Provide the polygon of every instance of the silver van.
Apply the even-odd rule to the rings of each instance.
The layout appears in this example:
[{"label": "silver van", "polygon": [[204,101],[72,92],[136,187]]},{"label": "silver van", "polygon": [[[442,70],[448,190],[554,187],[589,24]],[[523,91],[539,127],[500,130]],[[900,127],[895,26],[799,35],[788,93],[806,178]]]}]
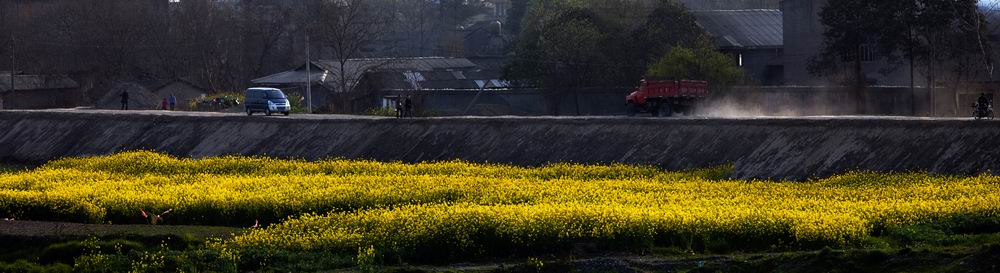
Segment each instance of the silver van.
[{"label": "silver van", "polygon": [[252,116],[255,112],[261,112],[268,116],[272,115],[274,113],[281,113],[287,116],[291,111],[291,106],[285,94],[280,89],[272,88],[248,88],[245,93],[245,109],[248,116]]}]

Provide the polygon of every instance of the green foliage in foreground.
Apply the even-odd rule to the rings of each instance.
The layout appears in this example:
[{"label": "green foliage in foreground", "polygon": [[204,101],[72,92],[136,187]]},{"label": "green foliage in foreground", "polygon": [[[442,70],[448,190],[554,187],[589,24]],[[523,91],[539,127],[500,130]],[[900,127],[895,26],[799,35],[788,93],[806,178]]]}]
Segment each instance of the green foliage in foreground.
[{"label": "green foliage in foreground", "polygon": [[[466,265],[451,267],[436,267],[415,266],[429,261],[404,260],[389,255],[373,247],[359,249],[356,255],[337,254],[329,252],[285,251],[254,249],[237,252],[201,247],[181,248],[116,239],[89,239],[81,241],[55,243],[45,248],[45,256],[59,258],[55,260],[33,256],[14,257],[14,260],[0,259],[0,272],[288,272],[325,272],[333,270],[375,272],[439,272],[443,270],[463,272],[460,268],[471,269]],[[800,251],[760,254],[734,254],[718,256],[708,256],[661,248],[653,248],[641,254],[652,265],[659,264],[657,268],[689,272],[786,272],[909,272],[920,269],[924,272],[992,272],[1000,255],[1000,234],[957,235],[931,226],[914,226],[895,231],[876,239],[887,245],[860,249],[843,249],[823,248],[817,251]],[[512,253],[474,261],[489,263],[500,262],[509,265],[505,267],[485,266],[470,272],[594,272],[594,262],[589,260],[594,255],[610,255],[597,259],[617,259],[623,255],[633,260],[636,254],[610,254],[606,252],[577,253],[569,252],[551,253]],[[628,268],[606,263],[606,268],[597,272],[632,272]],[[915,237],[936,237],[930,240],[901,242]],[[892,234],[919,231],[900,237]],[[0,255],[10,258],[4,251],[0,249]]]}]

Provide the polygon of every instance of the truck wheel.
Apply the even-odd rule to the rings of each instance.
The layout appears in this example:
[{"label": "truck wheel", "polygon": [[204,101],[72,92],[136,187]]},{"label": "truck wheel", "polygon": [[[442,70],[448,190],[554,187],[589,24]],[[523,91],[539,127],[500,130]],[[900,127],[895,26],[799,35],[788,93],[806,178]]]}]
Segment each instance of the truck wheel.
[{"label": "truck wheel", "polygon": [[668,103],[669,104],[664,104],[660,110],[660,116],[665,117],[669,117],[673,116],[673,109],[672,105]]}]

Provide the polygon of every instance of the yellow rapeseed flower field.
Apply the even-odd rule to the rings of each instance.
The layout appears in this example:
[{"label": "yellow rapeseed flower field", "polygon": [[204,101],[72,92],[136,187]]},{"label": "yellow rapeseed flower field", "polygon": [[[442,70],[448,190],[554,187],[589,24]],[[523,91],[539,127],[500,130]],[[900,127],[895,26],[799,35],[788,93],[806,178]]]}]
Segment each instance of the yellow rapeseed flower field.
[{"label": "yellow rapeseed flower field", "polygon": [[394,253],[416,253],[441,250],[480,253],[507,249],[559,247],[583,242],[625,246],[706,244],[713,240],[751,244],[790,244],[848,245],[857,243],[882,230],[918,224],[939,224],[960,219],[1000,219],[1000,178],[988,175],[959,177],[918,174],[851,173],[807,182],[725,180],[725,168],[680,172],[670,172],[642,166],[557,164],[543,167],[521,167],[498,164],[478,164],[456,161],[413,164],[347,160],[300,161],[252,157],[223,157],[200,159],[182,159],[150,152],[128,152],[110,156],[61,159],[29,171],[0,174],[0,217],[21,219],[124,223],[144,223],[139,211],[174,210],[163,219],[164,223],[250,226],[256,221],[270,225],[217,244],[226,249],[254,248],[351,252],[371,248]]}]

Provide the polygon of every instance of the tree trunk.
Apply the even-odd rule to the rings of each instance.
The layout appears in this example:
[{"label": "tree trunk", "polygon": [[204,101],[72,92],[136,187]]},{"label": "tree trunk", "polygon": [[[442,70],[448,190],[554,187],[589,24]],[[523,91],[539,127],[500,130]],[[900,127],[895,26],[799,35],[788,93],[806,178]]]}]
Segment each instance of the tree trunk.
[{"label": "tree trunk", "polygon": [[915,93],[915,74],[914,69],[915,69],[913,57],[913,50],[912,43],[909,47],[908,52],[909,66],[910,86],[911,108],[912,116],[916,116],[918,115],[916,98]]},{"label": "tree trunk", "polygon": [[576,116],[581,116],[580,106],[579,99],[579,90],[572,90],[574,98],[575,112]]},{"label": "tree trunk", "polygon": [[934,87],[935,83],[934,74],[938,74],[934,70],[934,62],[936,58],[935,53],[934,45],[931,45],[931,52],[930,56],[927,61],[927,93],[930,98],[931,102],[931,116],[937,116],[937,104],[935,100],[934,91]]},{"label": "tree trunk", "polygon": [[907,44],[907,56],[909,63],[910,90],[911,108],[911,116],[918,116],[916,97],[915,92],[915,74],[914,55],[913,34],[912,25],[907,30],[908,37]]},{"label": "tree trunk", "polygon": [[855,80],[854,95],[856,103],[856,113],[860,115],[865,114],[866,106],[863,95],[864,90],[866,86],[866,81],[865,77],[863,73],[862,60],[862,53],[861,48],[862,47],[858,46],[855,53],[855,61],[854,68]]},{"label": "tree trunk", "polygon": [[337,99],[332,104],[335,105],[335,109],[331,109],[333,113],[343,113],[337,111],[343,111],[343,105],[344,95],[347,94],[347,83],[348,77],[346,73],[346,65],[347,59],[342,57],[341,57],[339,61],[340,69],[340,74],[338,86],[340,90],[336,90],[335,93],[338,93],[333,97]]},{"label": "tree trunk", "polygon": [[550,115],[555,116],[559,116],[560,114],[560,102],[561,96],[558,92],[554,92],[554,90],[550,90],[549,92],[553,92],[548,94],[549,100],[549,111]]}]

